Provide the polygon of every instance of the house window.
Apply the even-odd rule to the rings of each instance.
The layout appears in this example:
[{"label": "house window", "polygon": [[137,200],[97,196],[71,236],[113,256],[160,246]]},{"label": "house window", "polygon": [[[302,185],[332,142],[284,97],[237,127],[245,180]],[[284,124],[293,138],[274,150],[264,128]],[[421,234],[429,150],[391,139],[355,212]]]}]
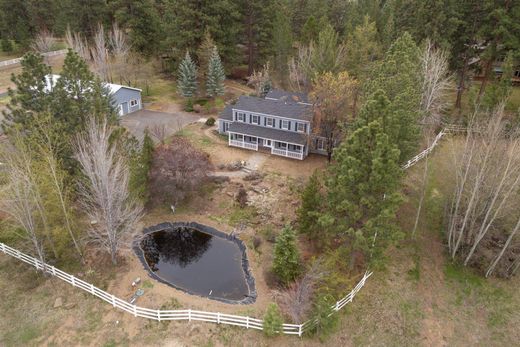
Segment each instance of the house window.
[{"label": "house window", "polygon": [[319,150],[323,150],[321,151],[325,150],[325,139],[321,138],[317,138],[316,141],[316,149]]},{"label": "house window", "polygon": [[257,115],[251,115],[251,123],[254,124],[260,124],[260,117]]},{"label": "house window", "polygon": [[245,122],[245,114],[243,113],[237,113],[237,121],[244,122]]},{"label": "house window", "polygon": [[305,124],[303,123],[297,123],[297,131],[300,132],[305,132]]},{"label": "house window", "polygon": [[281,124],[281,128],[283,129],[287,129],[285,130],[289,129],[289,121],[287,120],[282,120]]},{"label": "house window", "polygon": [[267,118],[266,119],[266,125],[269,127],[275,127],[275,122],[274,118],[269,118],[271,117]]},{"label": "house window", "polygon": [[130,106],[133,107],[137,106],[138,105],[138,101],[136,99],[132,99],[131,101],[130,99]]}]

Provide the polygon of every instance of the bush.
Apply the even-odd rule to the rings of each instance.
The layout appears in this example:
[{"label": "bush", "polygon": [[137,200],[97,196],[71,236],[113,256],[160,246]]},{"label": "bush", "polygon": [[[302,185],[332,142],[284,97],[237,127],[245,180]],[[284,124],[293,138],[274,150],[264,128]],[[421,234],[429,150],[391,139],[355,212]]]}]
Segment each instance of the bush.
[{"label": "bush", "polygon": [[4,52],[9,53],[13,51],[13,46],[11,40],[7,39],[8,38],[3,38],[1,41],[0,46],[1,44],[1,50]]},{"label": "bush", "polygon": [[336,313],[331,314],[331,306],[335,303],[333,297],[329,295],[319,296],[316,301],[314,307],[314,311],[311,319],[316,321],[315,325],[307,331],[313,335],[317,335],[322,341],[328,338],[330,334],[334,332],[338,325],[339,319],[339,315]]},{"label": "bush", "polygon": [[263,325],[263,331],[266,336],[272,337],[281,334],[283,327],[283,320],[282,316],[278,307],[275,303],[271,303],[268,307],[266,312],[264,316]]},{"label": "bush", "polygon": [[193,110],[193,100],[190,98],[186,99],[186,102],[184,110],[187,112],[193,112],[194,108]]},{"label": "bush", "polygon": [[239,207],[243,209],[244,208],[247,206],[248,197],[247,196],[247,191],[242,187],[241,187],[238,192],[236,196],[236,202],[238,203]]},{"label": "bush", "polygon": [[297,278],[300,273],[300,265],[299,252],[297,247],[295,234],[291,227],[286,226],[276,239],[274,250],[273,271],[282,283],[286,285]]},{"label": "bush", "polygon": [[207,154],[197,149],[185,138],[174,136],[170,144],[160,145],[154,150],[152,164],[149,175],[150,195],[150,200],[155,204],[163,203],[170,204],[176,204],[192,193],[198,190],[202,185],[208,181],[208,174],[213,168],[210,162]]},{"label": "bush", "polygon": [[208,126],[212,126],[214,125],[216,121],[215,118],[211,117],[210,117],[206,120],[205,124]]}]

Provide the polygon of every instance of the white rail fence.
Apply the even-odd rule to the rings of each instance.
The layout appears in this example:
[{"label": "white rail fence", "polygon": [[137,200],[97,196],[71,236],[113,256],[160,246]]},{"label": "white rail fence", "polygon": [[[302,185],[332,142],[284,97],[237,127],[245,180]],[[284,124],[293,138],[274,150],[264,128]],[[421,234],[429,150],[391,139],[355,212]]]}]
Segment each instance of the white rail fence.
[{"label": "white rail fence", "polygon": [[[170,320],[177,320],[200,321],[244,327],[248,329],[252,329],[263,330],[263,321],[252,317],[226,314],[218,312],[208,312],[189,309],[187,310],[157,310],[144,308],[127,302],[121,299],[55,267],[44,263],[38,260],[0,242],[0,251],[33,266],[38,270],[48,273],[105,301],[113,306],[136,316],[159,321]],[[437,145],[440,139],[445,135],[450,132],[466,131],[466,128],[459,126],[449,126],[439,132],[430,146],[404,164],[402,168],[407,169],[414,165],[429,154]],[[354,288],[344,297],[331,306],[331,314],[333,314],[352,302],[354,298],[364,285],[366,281],[372,274],[368,270]],[[307,330],[315,326],[318,321],[310,320],[300,324],[289,324],[283,323],[282,334],[301,336]]]},{"label": "white rail fence", "polygon": [[[20,63],[23,58],[24,57],[20,57],[18,58],[2,61],[0,61],[0,68]],[[61,50],[54,51],[43,53],[42,52],[42,56],[49,57],[60,55],[67,53],[67,49],[63,49]]]},{"label": "white rail fence", "polygon": [[[226,314],[218,312],[208,312],[189,309],[185,310],[157,310],[144,308],[127,302],[121,299],[55,267],[44,263],[38,260],[0,242],[0,251],[33,266],[37,269],[50,274],[103,300],[114,307],[132,314],[136,317],[141,317],[158,321],[173,320],[178,320],[199,321],[238,326],[252,329],[263,330],[263,321],[252,317]],[[366,281],[373,273],[367,271],[355,287],[355,288],[344,297],[331,307],[331,314],[335,313],[351,302],[364,285]],[[302,336],[303,333],[314,326],[317,323],[313,321],[308,321],[302,324],[283,324],[282,334]]]}]

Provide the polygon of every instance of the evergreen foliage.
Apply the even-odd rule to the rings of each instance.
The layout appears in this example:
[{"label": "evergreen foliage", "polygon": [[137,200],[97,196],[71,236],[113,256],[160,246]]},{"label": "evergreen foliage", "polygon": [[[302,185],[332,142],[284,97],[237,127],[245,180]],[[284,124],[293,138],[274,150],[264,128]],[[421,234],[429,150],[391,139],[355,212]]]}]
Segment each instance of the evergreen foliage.
[{"label": "evergreen foliage", "polygon": [[190,98],[196,94],[197,90],[197,68],[190,55],[187,50],[185,57],[179,66],[178,71],[177,87],[180,93],[183,97]]},{"label": "evergreen foliage", "polygon": [[205,33],[204,38],[197,52],[198,61],[199,65],[199,80],[206,81],[208,72],[209,64],[213,50],[216,45],[212,37],[210,32],[206,29]]},{"label": "evergreen foliage", "polygon": [[332,311],[331,308],[335,301],[333,297],[329,295],[323,295],[318,297],[314,305],[314,309],[311,320],[315,322],[309,330],[310,334],[318,336],[320,340],[324,341],[335,331],[338,326],[339,320],[338,314],[331,314]]},{"label": "evergreen foliage", "polygon": [[[384,131],[389,137],[390,143],[395,143],[400,151],[399,162],[403,162],[409,158],[416,152],[420,131],[418,123],[421,116],[420,111],[422,78],[420,72],[420,51],[410,35],[405,33],[393,43],[382,61],[377,64],[371,80],[366,83],[365,93],[370,100],[364,112],[361,113],[358,122],[360,126],[368,125],[373,120],[378,119]],[[379,107],[383,111],[380,115],[371,111],[371,107]]]},{"label": "evergreen foliage", "polygon": [[276,336],[281,334],[283,327],[283,318],[280,311],[278,306],[274,303],[270,303],[267,309],[263,319],[263,331],[266,336],[271,337]]},{"label": "evergreen foliage", "polygon": [[218,51],[216,45],[213,49],[208,66],[208,69],[206,85],[206,92],[208,96],[213,97],[223,95],[225,91],[224,80],[225,82],[225,74],[224,69],[222,65]]},{"label": "evergreen foliage", "polygon": [[323,197],[320,191],[321,186],[317,171],[315,171],[309,180],[301,195],[301,205],[297,212],[298,229],[299,233],[306,235],[310,239],[316,241],[320,239],[322,230],[318,223]]},{"label": "evergreen foliage", "polygon": [[134,146],[130,145],[126,146],[125,151],[130,157],[130,178],[129,187],[131,194],[144,204],[148,201],[148,176],[152,165],[154,148],[155,147],[152,139],[150,136],[148,129],[146,129],[140,150],[138,149],[133,150]]},{"label": "evergreen foliage", "polygon": [[274,250],[273,271],[283,284],[287,284],[296,279],[300,272],[300,257],[296,241],[296,237],[292,228],[286,225],[276,239]]}]

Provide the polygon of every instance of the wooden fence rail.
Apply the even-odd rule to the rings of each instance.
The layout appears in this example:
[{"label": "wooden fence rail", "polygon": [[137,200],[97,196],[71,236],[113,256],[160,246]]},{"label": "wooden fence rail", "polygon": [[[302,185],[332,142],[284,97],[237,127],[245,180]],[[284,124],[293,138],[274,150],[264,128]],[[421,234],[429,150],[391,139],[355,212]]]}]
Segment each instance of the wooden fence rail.
[{"label": "wooden fence rail", "polygon": [[[8,66],[13,65],[20,63],[23,58],[24,57],[18,57],[20,58],[9,59],[11,60],[0,61],[0,68]],[[54,51],[43,53],[42,52],[42,56],[49,57],[63,54],[67,53],[67,49],[63,49],[61,50]]]},{"label": "wooden fence rail", "polygon": [[[263,321],[251,317],[201,311],[189,309],[187,310],[157,310],[144,308],[131,304],[76,277],[38,260],[0,242],[0,251],[33,266],[37,269],[50,274],[101,299],[110,304],[115,308],[118,308],[135,316],[159,321],[170,320],[177,320],[200,321],[244,327],[248,329],[252,329],[263,330]],[[430,146],[404,164],[402,168],[407,169],[414,165],[429,154],[437,145],[442,137],[451,132],[457,132],[468,131],[460,126],[447,126],[439,132]],[[350,303],[365,284],[366,280],[373,274],[368,270],[354,288],[344,297],[331,306],[330,311],[330,315],[334,314]],[[282,334],[301,336],[307,330],[312,328],[317,324],[317,320],[310,320],[300,324],[289,324],[283,323]]]},{"label": "wooden fence rail", "polygon": [[[123,300],[53,266],[42,262],[0,242],[0,251],[33,266],[38,270],[43,271],[56,277],[95,296],[117,308],[127,312],[135,316],[159,321],[172,320],[178,320],[199,321],[238,326],[250,329],[263,330],[263,321],[252,317],[226,314],[218,312],[208,312],[190,309],[186,310],[157,310],[140,307]],[[373,273],[367,271],[351,292],[331,307],[331,314],[333,314],[351,302],[364,285],[366,281]],[[308,329],[312,328],[317,322],[312,321],[308,321],[301,324],[283,324],[282,334],[301,336]]]}]

